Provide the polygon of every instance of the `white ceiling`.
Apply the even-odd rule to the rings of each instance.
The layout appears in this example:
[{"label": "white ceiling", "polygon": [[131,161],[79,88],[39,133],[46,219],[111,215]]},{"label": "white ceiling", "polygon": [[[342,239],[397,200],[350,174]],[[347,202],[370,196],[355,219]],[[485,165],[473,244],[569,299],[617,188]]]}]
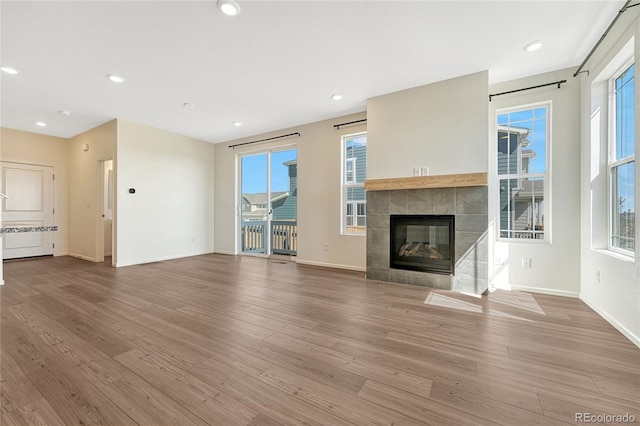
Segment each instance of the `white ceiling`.
[{"label": "white ceiling", "polygon": [[[1,65],[19,69],[21,74],[1,76],[1,126],[69,138],[116,117],[216,143],[365,110],[367,98],[487,69],[491,83],[579,65],[625,1],[281,1],[239,1],[243,12],[235,17],[224,16],[213,1],[67,1],[1,1]],[[544,38],[545,46],[533,54],[522,50],[526,43]],[[108,73],[121,74],[127,81],[119,86],[105,78]],[[335,92],[345,95],[338,103],[329,97]],[[48,123],[46,128],[35,127],[36,120]],[[59,110],[70,110],[71,116],[61,115]],[[233,121],[243,121],[243,127],[234,127]],[[193,104],[193,108],[182,107],[185,102]]]}]

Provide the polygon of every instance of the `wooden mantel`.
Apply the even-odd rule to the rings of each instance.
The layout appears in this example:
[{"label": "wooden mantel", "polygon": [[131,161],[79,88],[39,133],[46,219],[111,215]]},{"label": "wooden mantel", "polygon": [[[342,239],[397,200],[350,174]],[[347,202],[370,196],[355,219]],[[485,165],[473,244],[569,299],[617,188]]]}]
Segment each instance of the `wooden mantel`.
[{"label": "wooden mantel", "polygon": [[365,181],[364,186],[367,191],[401,190],[408,189],[444,188],[459,187],[486,186],[488,183],[487,172],[475,173],[456,174],[412,177],[407,177],[380,179],[369,179]]}]

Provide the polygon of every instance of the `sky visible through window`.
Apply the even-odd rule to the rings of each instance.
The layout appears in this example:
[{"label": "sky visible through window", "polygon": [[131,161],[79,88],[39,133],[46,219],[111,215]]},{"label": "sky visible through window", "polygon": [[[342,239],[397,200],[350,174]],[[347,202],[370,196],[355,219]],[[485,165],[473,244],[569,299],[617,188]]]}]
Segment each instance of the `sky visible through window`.
[{"label": "sky visible through window", "polygon": [[635,83],[634,65],[632,65],[615,80],[615,142],[615,146],[610,147],[612,156],[609,160],[611,165],[612,195],[612,213],[611,246],[633,252],[635,248],[635,195],[636,191],[635,182]]},{"label": "sky visible through window", "polygon": [[531,109],[498,115],[498,125],[520,129],[528,129],[529,131],[527,138],[530,142],[529,146],[524,149],[531,149],[535,153],[535,157],[531,159],[529,163],[531,167],[528,173],[544,173],[546,170],[546,138],[547,132],[546,125],[546,107]]},{"label": "sky visible through window", "polygon": [[[620,160],[629,156],[633,156],[635,151],[635,118],[634,69],[634,65],[632,65],[615,81],[616,87],[616,107],[617,111],[616,120],[616,144],[615,155],[613,161]],[[635,212],[635,176],[633,163],[623,166],[619,166],[617,171],[618,195],[618,208],[620,213],[625,212]]]},{"label": "sky visible through window", "polygon": [[[242,157],[242,192],[251,194],[254,193],[266,193],[267,189],[267,153]],[[271,192],[283,192],[289,189],[288,167],[282,163],[295,159],[297,155],[297,150],[289,150],[285,151],[271,152]]]},{"label": "sky visible through window", "polygon": [[351,138],[349,138],[347,143],[347,147],[354,146],[362,146],[366,145],[367,136],[366,135],[362,135],[362,136]]}]

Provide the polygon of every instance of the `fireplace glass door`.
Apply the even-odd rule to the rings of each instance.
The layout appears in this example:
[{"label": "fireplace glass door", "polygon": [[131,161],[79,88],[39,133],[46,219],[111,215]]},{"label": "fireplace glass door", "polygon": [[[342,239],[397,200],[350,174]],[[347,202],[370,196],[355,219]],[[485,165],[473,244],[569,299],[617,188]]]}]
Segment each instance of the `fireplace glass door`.
[{"label": "fireplace glass door", "polygon": [[396,269],[403,269],[452,275],[454,274],[454,234],[454,215],[390,215],[390,267]]}]

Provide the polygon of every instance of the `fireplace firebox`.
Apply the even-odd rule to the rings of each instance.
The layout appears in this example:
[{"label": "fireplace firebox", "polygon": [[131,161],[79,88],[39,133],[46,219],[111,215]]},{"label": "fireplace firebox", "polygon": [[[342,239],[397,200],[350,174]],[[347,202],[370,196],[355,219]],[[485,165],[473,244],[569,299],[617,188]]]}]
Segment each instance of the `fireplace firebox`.
[{"label": "fireplace firebox", "polygon": [[455,215],[390,215],[390,267],[396,269],[403,269],[449,275],[454,275],[455,255],[454,251],[455,243]]}]

